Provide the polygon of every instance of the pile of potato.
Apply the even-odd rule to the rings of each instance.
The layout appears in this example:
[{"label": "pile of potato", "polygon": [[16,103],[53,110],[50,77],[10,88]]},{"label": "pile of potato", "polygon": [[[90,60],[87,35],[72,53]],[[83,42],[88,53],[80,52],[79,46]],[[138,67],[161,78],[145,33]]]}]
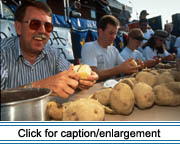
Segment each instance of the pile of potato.
[{"label": "pile of potato", "polygon": [[132,113],[134,106],[136,106],[141,109],[146,109],[151,107],[155,104],[158,105],[175,106],[180,105],[180,72],[174,69],[163,69],[159,70],[155,69],[147,69],[143,71],[138,73],[133,77],[121,79],[117,85],[113,88],[103,89],[98,91],[93,94],[92,98],[96,99],[101,103],[104,105],[108,106],[117,114],[128,115]]},{"label": "pile of potato", "polygon": [[[132,113],[135,106],[141,109],[145,109],[153,107],[154,104],[159,105],[172,106],[176,106],[180,105],[180,71],[173,69],[166,69],[162,68],[157,70],[157,67],[150,69],[145,69],[137,74],[133,77],[126,78],[122,79],[112,88],[106,88],[99,90],[92,94],[90,98],[86,99],[81,99],[73,101],[59,105],[55,102],[49,102],[47,106],[47,111],[50,118],[54,120],[73,121],[102,121],[105,117],[105,113],[112,114],[117,114],[128,115]],[[83,78],[86,76],[83,69]]]}]

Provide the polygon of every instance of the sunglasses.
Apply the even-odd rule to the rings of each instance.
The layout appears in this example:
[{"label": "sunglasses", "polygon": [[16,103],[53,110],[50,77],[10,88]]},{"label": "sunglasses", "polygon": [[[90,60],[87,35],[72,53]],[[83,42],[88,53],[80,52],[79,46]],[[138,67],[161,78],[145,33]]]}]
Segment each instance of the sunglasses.
[{"label": "sunglasses", "polygon": [[33,30],[37,30],[42,26],[40,25],[44,25],[46,31],[50,33],[51,32],[53,31],[53,24],[48,22],[44,22],[36,19],[31,19],[33,20],[23,21],[23,22],[28,24],[30,29]]}]

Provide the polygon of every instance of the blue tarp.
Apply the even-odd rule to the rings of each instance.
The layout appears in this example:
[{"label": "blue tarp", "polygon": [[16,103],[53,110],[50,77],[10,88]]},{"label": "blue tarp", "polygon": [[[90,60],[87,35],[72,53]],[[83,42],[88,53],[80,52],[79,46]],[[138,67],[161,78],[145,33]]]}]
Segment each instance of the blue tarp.
[{"label": "blue tarp", "polygon": [[60,15],[54,14],[53,15],[53,25],[59,27],[63,27],[68,28],[72,27],[72,32],[71,34],[72,38],[72,42],[74,54],[74,56],[77,60],[77,58],[81,58],[81,49],[85,42],[92,41],[96,40],[98,36],[97,32],[96,21],[84,19],[85,18],[70,18],[71,23],[71,27],[65,20],[65,17]]},{"label": "blue tarp", "polygon": [[[72,17],[70,18],[71,24],[73,29],[81,30],[92,29],[96,30],[97,29],[96,25],[96,21],[92,20],[90,20],[82,18],[76,18]],[[53,24],[54,26],[58,26],[70,28],[70,24],[69,24],[65,21],[65,17],[60,15],[54,14],[53,15]]]},{"label": "blue tarp", "polygon": [[84,44],[89,41],[93,41],[96,40],[98,35],[96,31],[90,30],[85,30],[81,31],[73,30],[72,33],[72,41],[74,53],[74,57],[77,58],[81,58],[81,49]]}]

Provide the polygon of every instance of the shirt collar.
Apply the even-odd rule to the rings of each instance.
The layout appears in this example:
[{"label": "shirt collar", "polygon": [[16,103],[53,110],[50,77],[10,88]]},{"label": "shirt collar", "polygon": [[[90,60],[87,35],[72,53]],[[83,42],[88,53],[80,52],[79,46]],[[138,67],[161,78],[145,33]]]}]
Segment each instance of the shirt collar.
[{"label": "shirt collar", "polygon": [[[22,53],[22,52],[20,48],[20,46],[19,37],[16,37],[15,40],[15,50],[17,50],[15,54],[16,61],[19,57],[23,56]],[[46,44],[41,54],[43,56],[47,55],[48,53],[47,44]]]},{"label": "shirt collar", "polygon": [[109,46],[107,48],[103,48],[98,42],[96,39],[95,43],[99,46],[98,47],[102,48],[100,50],[104,52],[107,52],[107,49]]},{"label": "shirt collar", "polygon": [[126,50],[130,53],[131,53],[135,52],[126,46],[127,49]]}]

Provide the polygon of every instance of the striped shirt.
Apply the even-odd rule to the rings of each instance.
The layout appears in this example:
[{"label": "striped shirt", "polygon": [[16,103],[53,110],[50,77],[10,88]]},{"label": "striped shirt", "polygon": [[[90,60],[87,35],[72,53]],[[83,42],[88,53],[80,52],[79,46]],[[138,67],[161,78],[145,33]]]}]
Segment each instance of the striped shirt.
[{"label": "striped shirt", "polygon": [[34,64],[32,64],[25,58],[24,58],[20,48],[19,42],[19,38],[17,37],[9,37],[11,38],[2,39],[0,42],[1,69],[1,89],[14,88],[24,85],[31,82],[44,79],[50,76],[52,76],[69,68],[70,64],[64,57],[61,51],[57,49],[51,47],[50,45],[46,44],[42,52],[37,58]]}]

